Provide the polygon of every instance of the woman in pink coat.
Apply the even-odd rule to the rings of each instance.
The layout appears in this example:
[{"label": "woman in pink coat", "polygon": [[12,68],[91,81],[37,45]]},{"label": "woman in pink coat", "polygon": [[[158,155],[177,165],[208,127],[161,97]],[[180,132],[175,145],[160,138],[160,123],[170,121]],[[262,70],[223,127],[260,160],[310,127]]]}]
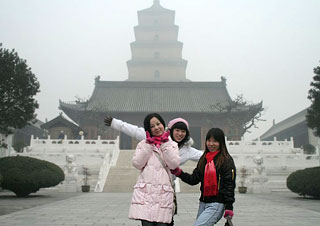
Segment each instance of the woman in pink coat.
[{"label": "woman in pink coat", "polygon": [[146,133],[146,139],[141,141],[137,146],[133,159],[133,164],[137,169],[141,171],[134,189],[129,214],[129,218],[139,220],[141,220],[143,226],[168,226],[172,220],[174,208],[173,200],[174,192],[172,187],[170,169],[174,169],[178,167],[180,162],[179,151],[177,143],[169,139],[170,132],[164,132],[165,123],[161,116],[155,112],[146,116],[144,120],[144,126]]}]

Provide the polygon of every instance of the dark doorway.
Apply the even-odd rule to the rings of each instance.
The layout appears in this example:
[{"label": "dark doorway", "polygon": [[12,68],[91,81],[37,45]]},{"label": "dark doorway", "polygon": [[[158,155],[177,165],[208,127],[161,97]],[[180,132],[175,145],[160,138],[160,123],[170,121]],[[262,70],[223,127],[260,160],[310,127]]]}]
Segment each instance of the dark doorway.
[{"label": "dark doorway", "polygon": [[194,144],[192,146],[197,149],[202,150],[201,145],[201,128],[199,127],[190,127],[190,135],[194,142]]},{"label": "dark doorway", "polygon": [[132,141],[131,137],[121,132],[120,135],[120,149],[122,150],[127,149],[131,150],[132,148]]}]

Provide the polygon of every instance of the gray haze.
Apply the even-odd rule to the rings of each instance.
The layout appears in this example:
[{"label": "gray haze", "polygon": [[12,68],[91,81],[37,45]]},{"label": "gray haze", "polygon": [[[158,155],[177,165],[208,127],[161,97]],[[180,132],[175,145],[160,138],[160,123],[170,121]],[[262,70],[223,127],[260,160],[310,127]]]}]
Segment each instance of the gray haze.
[{"label": "gray haze", "polygon": [[[307,95],[313,75],[313,68],[319,65],[320,55],[320,0],[270,0],[266,1],[250,0],[160,0],[162,6],[176,11],[176,25],[180,26],[178,40],[184,43],[183,58],[188,60],[187,78],[193,81],[220,81],[221,76],[226,77],[228,90],[232,98],[241,93],[246,99],[253,103],[263,101],[266,110],[263,116],[266,121],[258,124],[259,129],[253,129],[251,134],[246,135],[246,139],[256,138],[271,127],[274,118],[277,123],[311,105]],[[58,115],[59,98],[65,101],[73,101],[76,97],[89,98],[94,88],[94,77],[100,75],[102,80],[127,80],[126,61],[131,58],[129,42],[134,41],[133,27],[137,24],[137,11],[152,6],[152,0],[56,0],[0,0],[0,40],[5,48],[16,49],[20,57],[25,59],[40,82],[42,92],[36,97],[41,107],[36,111],[40,120],[50,120]]]}]

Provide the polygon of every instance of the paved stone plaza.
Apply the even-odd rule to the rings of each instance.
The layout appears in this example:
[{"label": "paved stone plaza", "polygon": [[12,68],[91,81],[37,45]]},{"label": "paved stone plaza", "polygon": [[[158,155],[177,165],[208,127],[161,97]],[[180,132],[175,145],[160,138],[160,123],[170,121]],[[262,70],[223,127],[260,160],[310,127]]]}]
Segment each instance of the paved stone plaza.
[{"label": "paved stone plaza", "polygon": [[[0,193],[0,226],[7,226],[19,225],[24,226],[38,226],[42,225],[55,226],[67,225],[68,226],[85,226],[89,225],[98,226],[117,226],[124,225],[137,226],[141,223],[127,218],[131,196],[131,193],[61,193],[53,191],[41,191],[28,198],[20,199],[16,198],[10,193]],[[320,225],[320,200],[307,199],[303,199],[292,193],[288,192],[280,192],[269,194],[236,194],[236,202],[234,208],[235,215],[233,220],[234,226],[253,226],[316,225]],[[178,193],[178,210],[179,214],[175,217],[175,226],[192,226],[195,219],[198,206],[198,193]],[[216,225],[221,226],[225,225],[223,219]]]}]

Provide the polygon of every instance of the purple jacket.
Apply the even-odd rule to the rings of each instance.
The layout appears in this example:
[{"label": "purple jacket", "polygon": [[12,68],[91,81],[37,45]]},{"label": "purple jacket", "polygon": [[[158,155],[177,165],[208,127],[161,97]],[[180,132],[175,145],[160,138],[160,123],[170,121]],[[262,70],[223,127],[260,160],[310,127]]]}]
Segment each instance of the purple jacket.
[{"label": "purple jacket", "polygon": [[[152,222],[170,223],[173,215],[173,195],[174,193],[169,176],[171,174],[169,169],[174,169],[179,166],[180,160],[178,147],[176,142],[169,140],[168,142],[164,143],[158,149],[155,145],[147,144],[144,139],[137,146],[133,159],[133,166],[141,171],[134,189],[129,214],[129,218],[140,220],[146,220]],[[165,170],[154,152],[158,152],[167,166]]]}]

